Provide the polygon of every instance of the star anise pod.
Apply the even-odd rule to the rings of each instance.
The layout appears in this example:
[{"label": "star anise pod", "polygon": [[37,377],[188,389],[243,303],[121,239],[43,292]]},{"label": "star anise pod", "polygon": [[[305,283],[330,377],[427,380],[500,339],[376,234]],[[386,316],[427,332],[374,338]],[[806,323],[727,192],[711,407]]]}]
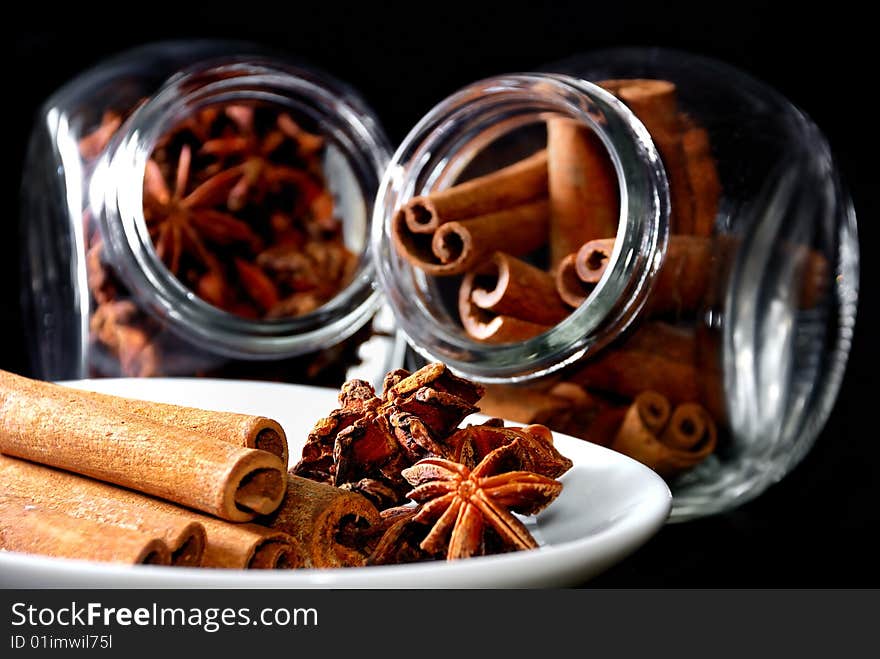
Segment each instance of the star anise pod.
[{"label": "star anise pod", "polygon": [[417,507],[410,505],[391,508],[381,511],[381,522],[373,526],[369,531],[371,535],[367,539],[368,565],[389,565],[432,560],[433,556],[419,546],[430,529],[429,525],[413,520],[419,511]]},{"label": "star anise pod", "polygon": [[494,419],[482,425],[470,425],[455,432],[445,443],[451,448],[452,459],[467,466],[472,467],[494,450],[516,440],[521,462],[525,470],[537,473],[552,478],[557,478],[570,469],[573,464],[571,460],[560,453],[553,444],[552,432],[544,425],[530,425],[520,428],[514,427],[504,428],[501,419]]},{"label": "star anise pod", "polygon": [[404,470],[402,475],[415,488],[406,495],[423,506],[412,519],[417,522],[434,524],[419,548],[433,554],[445,553],[447,561],[486,553],[487,536],[490,531],[496,535],[505,550],[536,549],[537,543],[526,527],[513,513],[532,515],[542,510],[560,494],[563,484],[548,477],[528,471],[510,469],[520,466],[519,439],[515,440],[491,451],[472,469],[462,464],[442,458],[427,458]]},{"label": "star anise pod", "polygon": [[145,217],[157,254],[175,275],[179,273],[183,257],[189,255],[210,271],[220,272],[221,268],[216,255],[206,247],[206,242],[225,245],[239,242],[257,249],[262,242],[248,224],[214,207],[244,175],[243,169],[235,168],[227,169],[213,176],[190,191],[188,189],[192,156],[188,144],[181,147],[176,169],[174,189],[169,188],[157,164],[152,159],[147,162],[144,183],[144,207]]}]

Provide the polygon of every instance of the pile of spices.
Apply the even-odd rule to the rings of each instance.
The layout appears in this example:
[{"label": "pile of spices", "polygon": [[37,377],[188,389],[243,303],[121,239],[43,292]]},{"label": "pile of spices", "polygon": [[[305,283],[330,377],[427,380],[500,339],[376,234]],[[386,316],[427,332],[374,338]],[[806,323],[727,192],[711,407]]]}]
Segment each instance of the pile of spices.
[{"label": "pile of spices", "polygon": [[[342,225],[322,168],[326,145],[323,137],[303,129],[289,113],[271,106],[237,104],[205,107],[161,136],[147,163],[143,184],[144,218],[157,255],[175,277],[206,302],[229,313],[252,320],[291,318],[311,313],[334,297],[349,284],[358,265],[358,257],[345,246]],[[369,333],[366,329],[352,339],[321,353],[276,361],[271,368],[234,362],[218,365],[217,358],[180,345],[180,340],[168,335],[162,323],[141,309],[132,299],[107,259],[102,234],[88,211],[84,215],[87,273],[90,294],[91,375],[155,376],[187,374],[285,380],[292,371],[318,384],[339,385],[346,367],[331,368],[338,357],[356,364],[356,346]],[[126,115],[108,110],[97,128],[79,140],[80,154],[88,167],[102,154]]]},{"label": "pile of spices", "polygon": [[[365,496],[380,510],[381,522],[362,534],[360,540],[371,564],[388,564],[445,558],[449,560],[472,556],[535,548],[537,544],[523,524],[512,513],[532,515],[547,507],[560,493],[563,485],[556,479],[570,469],[573,463],[554,447],[551,431],[541,425],[505,428],[500,418],[459,429],[460,422],[477,408],[484,391],[481,386],[453,375],[443,363],[432,363],[413,373],[400,369],[387,374],[380,395],[365,381],[352,380],[344,384],[339,395],[340,407],[316,423],[291,474],[329,484]],[[420,504],[414,507],[406,503],[408,499]]]},{"label": "pile of spices", "polygon": [[210,304],[246,318],[278,318],[304,315],[318,308],[346,286],[357,265],[357,258],[344,245],[341,221],[335,216],[333,197],[327,187],[322,166],[324,139],[302,129],[290,115],[269,107],[236,105],[205,109],[164,136],[148,163],[144,183],[144,214],[158,255],[174,275]]}]

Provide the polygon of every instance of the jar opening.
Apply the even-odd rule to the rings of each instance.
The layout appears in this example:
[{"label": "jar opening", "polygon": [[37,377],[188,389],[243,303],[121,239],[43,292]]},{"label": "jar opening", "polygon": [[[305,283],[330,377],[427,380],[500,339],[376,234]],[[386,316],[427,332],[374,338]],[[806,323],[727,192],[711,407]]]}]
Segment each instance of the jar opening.
[{"label": "jar opening", "polygon": [[[543,74],[522,74],[493,78],[470,85],[442,102],[413,129],[396,153],[382,183],[373,218],[373,244],[379,280],[406,336],[415,350],[428,359],[443,361],[467,376],[484,382],[528,380],[548,374],[603,346],[631,322],[640,309],[665,250],[668,218],[668,194],[663,167],[647,131],[628,109],[603,89],[572,77]],[[612,252],[593,255],[585,265],[596,272],[596,281],[582,290],[587,300],[565,319],[535,337],[508,343],[487,343],[475,338],[492,331],[493,316],[477,309],[458,318],[460,277],[434,277],[411,265],[395,248],[395,223],[404,222],[400,208],[407,202],[536,157],[547,144],[547,121],[566,117],[586,126],[598,138],[612,162],[619,189],[620,213]],[[469,250],[468,235],[450,221],[431,234],[412,231],[410,248],[436,262],[453,262]],[[500,274],[487,261],[472,279],[479,295],[491,296]],[[432,222],[432,210],[427,203],[415,203],[407,220],[418,229]],[[549,264],[547,249],[538,247],[527,254],[532,265],[546,270]],[[498,240],[497,251],[505,252],[508,236]],[[467,333],[461,326],[470,322]]]},{"label": "jar opening", "polygon": [[[171,78],[159,91],[132,114],[111,149],[103,176],[94,176],[93,190],[102,190],[108,251],[121,276],[143,306],[188,340],[208,341],[211,349],[231,357],[272,358],[291,356],[327,347],[348,337],[363,325],[379,305],[378,295],[371,286],[373,265],[367,238],[370,208],[390,149],[365,106],[348,90],[330,79],[304,70],[241,59],[204,63]],[[206,300],[205,292],[177,270],[176,253],[171,259],[145,218],[144,178],[155,165],[152,157],[170,131],[220,107],[251,113],[258,118],[269,110],[292,121],[294,129],[317,133],[325,144],[320,161],[329,194],[341,223],[345,250],[353,255],[346,283],[327,299],[317,299],[299,315],[285,314],[259,320],[232,313]],[[207,228],[218,244],[241,238],[242,223],[226,217],[227,229]],[[252,179],[251,172],[269,157],[260,156],[234,165],[243,171],[239,180]],[[204,154],[185,145],[187,162]],[[178,183],[183,152],[177,151]],[[174,173],[165,173],[173,187]],[[191,232],[181,238],[193,243]],[[222,193],[236,194],[229,185]],[[277,135],[261,136],[267,143]],[[240,118],[227,112],[232,122]],[[183,233],[186,228],[168,227]]]}]

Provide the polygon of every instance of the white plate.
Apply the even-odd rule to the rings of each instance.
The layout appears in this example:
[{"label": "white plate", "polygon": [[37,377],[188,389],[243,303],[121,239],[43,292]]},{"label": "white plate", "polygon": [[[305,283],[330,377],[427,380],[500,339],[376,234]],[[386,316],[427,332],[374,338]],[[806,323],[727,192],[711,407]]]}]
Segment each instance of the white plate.
[{"label": "white plate", "polygon": [[[548,587],[577,584],[593,576],[630,554],[661,528],[670,511],[671,495],[664,481],[651,470],[623,455],[569,436],[555,434],[556,447],[573,461],[574,467],[562,477],[563,493],[547,510],[525,521],[541,546],[536,550],[447,562],[442,561],[394,566],[280,571],[247,571],[112,565],[0,552],[0,584],[7,587],[242,587],[249,588],[364,587],[368,588],[497,587]],[[71,386],[136,398],[269,416],[281,422],[289,438],[291,461],[296,461],[313,422],[337,406],[335,390],[284,384],[198,379],[107,379],[78,381]]]}]

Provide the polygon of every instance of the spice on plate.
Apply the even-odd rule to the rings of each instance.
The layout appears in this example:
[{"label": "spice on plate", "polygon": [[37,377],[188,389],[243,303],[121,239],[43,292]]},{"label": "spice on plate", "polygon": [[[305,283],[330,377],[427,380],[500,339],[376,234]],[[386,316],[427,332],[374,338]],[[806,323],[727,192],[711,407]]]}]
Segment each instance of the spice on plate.
[{"label": "spice on plate", "polygon": [[443,553],[448,561],[488,553],[537,548],[537,543],[523,523],[512,514],[535,515],[551,503],[562,492],[562,484],[548,477],[521,469],[518,440],[514,440],[490,452],[471,468],[462,463],[440,458],[425,458],[403,472],[405,478],[415,488],[406,495],[422,505],[413,521],[433,524],[431,530],[420,544],[421,549],[433,554]]},{"label": "spice on plate", "polygon": [[163,424],[128,412],[125,399],[108,400],[92,393],[25,378],[0,370],[0,452],[72,471],[173,501],[233,521],[247,521],[259,514],[269,514],[280,504],[285,489],[284,466],[278,456],[263,450],[245,448],[201,433]]},{"label": "spice on plate", "polygon": [[294,537],[303,548],[309,565],[317,568],[355,566],[364,565],[367,559],[361,538],[370,528],[380,522],[379,512],[367,499],[352,492],[290,474],[285,498],[280,506],[271,516],[261,519],[260,523]]},{"label": "spice on plate", "polygon": [[283,533],[250,523],[232,523],[101,481],[0,454],[0,475],[7,493],[27,499],[35,504],[64,514],[82,523],[78,533],[72,533],[70,539],[75,545],[92,524],[98,523],[158,536],[166,543],[171,553],[171,565],[178,566],[254,569],[259,568],[294,568],[304,565],[305,557],[296,540]]},{"label": "spice on plate", "polygon": [[452,375],[444,364],[430,364],[411,374],[401,369],[392,373],[386,378],[384,390],[379,397],[368,383],[355,380],[345,384],[339,396],[340,407],[316,424],[292,473],[356,491],[372,499],[380,509],[402,504],[410,487],[401,472],[421,459],[431,456],[459,460],[465,444],[472,450],[483,454],[515,439],[532,457],[522,458],[536,469],[544,469],[555,478],[572,465],[552,446],[552,436],[539,434],[534,428],[498,428],[495,424],[458,430],[458,426],[465,417],[478,410],[477,404],[483,392],[482,387]]},{"label": "spice on plate", "polygon": [[59,512],[36,505],[28,498],[13,497],[3,494],[0,498],[0,549],[57,557],[130,564],[169,565],[171,561],[169,549],[161,537],[136,530],[115,526],[98,521],[78,519]]}]

